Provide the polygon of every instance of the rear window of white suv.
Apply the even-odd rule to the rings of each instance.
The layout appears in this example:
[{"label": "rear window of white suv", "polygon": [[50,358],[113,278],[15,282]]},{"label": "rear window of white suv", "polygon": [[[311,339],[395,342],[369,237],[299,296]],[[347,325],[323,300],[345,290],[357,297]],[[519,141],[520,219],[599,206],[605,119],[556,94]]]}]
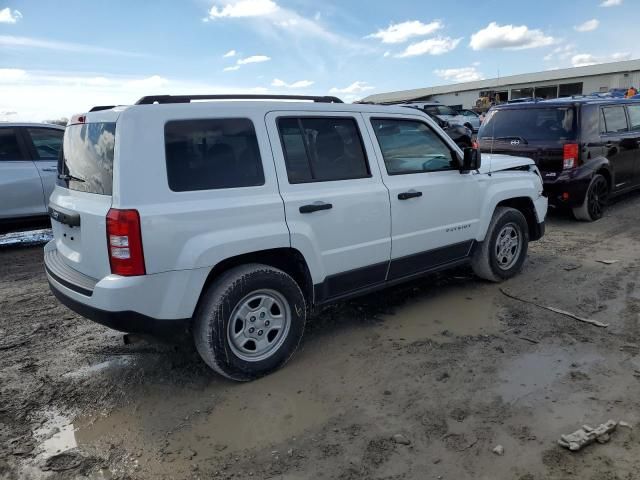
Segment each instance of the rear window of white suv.
[{"label": "rear window of white suv", "polygon": [[113,167],[116,123],[85,123],[72,125],[66,128],[63,143],[63,153],[60,159],[59,168],[58,183],[68,189],[90,193],[106,195],[112,195]]},{"label": "rear window of white suv", "polygon": [[165,145],[167,174],[170,190],[178,192],[256,186],[264,184],[264,177],[256,134],[253,124],[249,119],[234,118],[226,119],[175,120],[167,122],[165,126]]}]

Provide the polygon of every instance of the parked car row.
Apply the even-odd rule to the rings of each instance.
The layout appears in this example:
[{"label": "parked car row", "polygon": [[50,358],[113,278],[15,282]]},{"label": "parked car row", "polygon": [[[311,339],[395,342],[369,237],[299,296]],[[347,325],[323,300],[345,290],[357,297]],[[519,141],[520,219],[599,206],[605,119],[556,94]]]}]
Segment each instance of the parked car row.
[{"label": "parked car row", "polygon": [[446,122],[450,125],[457,125],[466,127],[473,133],[477,133],[481,124],[481,120],[479,114],[471,110],[456,110],[451,107],[442,104],[438,102],[420,102],[415,101],[401,104],[408,107],[420,109],[431,116],[436,117],[442,121]]},{"label": "parked car row", "polygon": [[56,183],[58,155],[63,141],[64,128],[56,125],[20,123],[0,123],[0,234],[20,228],[49,224],[47,210],[48,200]]},{"label": "parked car row", "polygon": [[545,191],[552,206],[571,208],[577,220],[592,221],[601,218],[610,198],[640,187],[640,100],[630,99],[587,97],[507,104],[492,107],[478,134],[478,143],[482,152],[520,155],[533,159],[542,173]]},{"label": "parked car row", "polygon": [[485,154],[471,148],[460,149],[425,112],[400,106],[344,104],[334,97],[234,97],[249,101],[233,101],[227,96],[143,97],[136,105],[93,111],[73,117],[65,131],[57,183],[49,202],[54,238],[45,248],[45,268],[52,291],[61,302],[85,317],[123,331],[152,333],[188,329],[202,358],[214,370],[234,380],[250,380],[279,368],[292,356],[302,336],[309,310],[327,303],[367,293],[435,271],[469,264],[480,278],[498,282],[516,275],[525,261],[529,242],[543,237],[547,203],[539,170],[530,158]]}]

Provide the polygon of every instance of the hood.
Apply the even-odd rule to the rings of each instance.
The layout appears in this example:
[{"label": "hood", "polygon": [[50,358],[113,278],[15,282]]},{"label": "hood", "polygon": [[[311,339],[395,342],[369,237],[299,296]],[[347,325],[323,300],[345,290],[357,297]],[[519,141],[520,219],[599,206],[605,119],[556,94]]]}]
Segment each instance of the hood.
[{"label": "hood", "polygon": [[534,165],[534,161],[528,158],[501,154],[494,154],[482,153],[481,158],[481,164],[480,173],[486,173],[499,171],[527,165]]}]

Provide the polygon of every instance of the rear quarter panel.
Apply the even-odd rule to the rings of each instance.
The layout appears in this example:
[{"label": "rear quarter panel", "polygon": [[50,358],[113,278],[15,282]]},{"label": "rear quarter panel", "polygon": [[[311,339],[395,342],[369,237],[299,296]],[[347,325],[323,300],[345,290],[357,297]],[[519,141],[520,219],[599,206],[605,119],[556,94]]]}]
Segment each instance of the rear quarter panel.
[{"label": "rear quarter panel", "polygon": [[[261,115],[235,108],[231,112],[215,104],[165,106],[160,109],[153,105],[136,107],[123,112],[118,122],[120,143],[114,167],[114,190],[113,207],[118,208],[136,208],[140,214],[146,269],[149,274],[173,270],[195,269],[214,266],[226,258],[259,250],[290,246],[289,233],[285,223],[284,208],[278,189],[271,150]],[[166,169],[164,134],[166,121],[198,118],[250,118],[256,131],[265,180],[262,186],[183,192],[174,192],[169,187]]]}]

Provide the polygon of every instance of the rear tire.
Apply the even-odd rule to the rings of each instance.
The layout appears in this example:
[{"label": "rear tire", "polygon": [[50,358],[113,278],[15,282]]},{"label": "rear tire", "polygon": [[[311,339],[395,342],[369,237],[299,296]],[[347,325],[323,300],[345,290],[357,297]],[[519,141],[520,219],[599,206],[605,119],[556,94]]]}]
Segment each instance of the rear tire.
[{"label": "rear tire", "polygon": [[223,274],[208,288],[196,312],[193,333],[195,345],[201,357],[213,370],[230,379],[238,381],[248,381],[268,374],[284,365],[296,350],[302,337],[306,320],[306,305],[305,298],[300,288],[293,278],[281,270],[261,264],[249,264],[231,269]]},{"label": "rear tire", "polygon": [[595,174],[591,181],[582,204],[578,207],[573,208],[574,217],[578,220],[592,222],[602,218],[606,207],[610,191],[608,183],[604,176],[600,174]]},{"label": "rear tire", "polygon": [[529,236],[528,224],[523,214],[518,210],[508,207],[497,207],[494,213],[483,242],[474,252],[472,256],[472,267],[475,274],[482,279],[494,282],[499,282],[515,276],[521,269],[527,255]]}]

